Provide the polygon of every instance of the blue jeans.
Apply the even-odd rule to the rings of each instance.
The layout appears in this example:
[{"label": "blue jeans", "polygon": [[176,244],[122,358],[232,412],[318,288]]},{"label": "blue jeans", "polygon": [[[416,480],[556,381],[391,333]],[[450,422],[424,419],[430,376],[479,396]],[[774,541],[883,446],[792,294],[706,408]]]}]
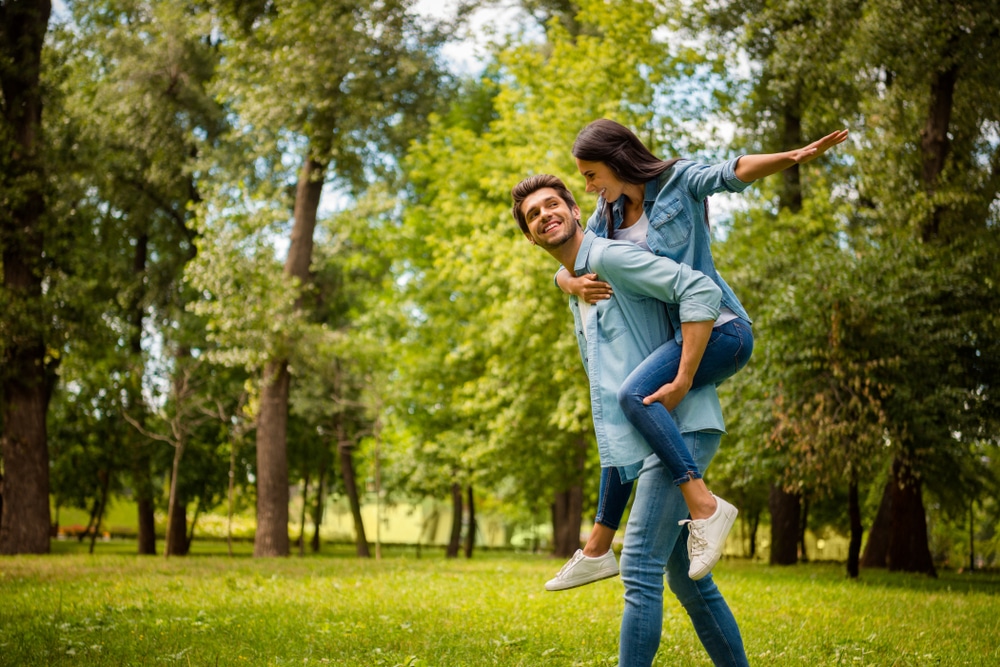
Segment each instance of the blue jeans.
[{"label": "blue jeans", "polygon": [[[619,392],[619,402],[628,419],[644,437],[654,452],[666,465],[676,485],[703,477],[702,472],[693,459],[673,418],[661,403],[656,402],[649,406],[643,405],[642,400],[677,377],[682,347],[672,340],[659,347],[637,367],[624,382]],[[692,388],[719,383],[736,373],[747,363],[752,352],[754,340],[750,324],[740,319],[736,319],[713,329],[703,357],[694,377]],[[631,494],[632,482],[622,483],[615,468],[602,468],[598,507],[594,521],[617,531]]]},{"label": "blue jeans", "polygon": [[[634,369],[620,388],[618,396],[620,406],[629,420],[644,437],[654,452],[664,463],[676,484],[702,478],[702,473],[693,459],[672,416],[660,402],[643,405],[643,399],[676,378],[680,363],[682,347],[672,340],[659,347]],[[719,383],[733,375],[748,362],[753,346],[753,334],[749,324],[738,318],[713,329],[703,357],[694,376],[692,388]]]},{"label": "blue jeans", "polygon": [[[681,493],[659,459],[652,454],[639,474],[632,510],[626,527],[620,564],[625,593],[625,603],[620,634],[619,667],[650,667],[659,646],[662,632],[664,571],[671,590],[686,610],[701,642],[715,665],[745,667],[749,666],[737,622],[710,574],[701,580],[693,581],[688,577],[687,528],[677,524],[689,514]],[[721,435],[697,432],[683,435],[687,445],[702,470],[707,467],[718,448]]]}]

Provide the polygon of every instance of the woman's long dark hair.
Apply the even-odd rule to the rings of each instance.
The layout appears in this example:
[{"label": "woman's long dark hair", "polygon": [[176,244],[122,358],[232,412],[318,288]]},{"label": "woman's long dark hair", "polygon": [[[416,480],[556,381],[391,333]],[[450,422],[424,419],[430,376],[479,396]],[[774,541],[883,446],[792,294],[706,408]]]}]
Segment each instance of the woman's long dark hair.
[{"label": "woman's long dark hair", "polygon": [[[590,123],[580,131],[573,144],[572,153],[575,158],[591,162],[602,162],[622,181],[632,184],[644,184],[658,177],[665,171],[671,168],[680,158],[662,160],[653,155],[635,134],[625,126],[608,119],[599,119]],[[607,221],[608,239],[613,238],[613,219],[611,213],[611,203],[606,200],[601,214]]]}]

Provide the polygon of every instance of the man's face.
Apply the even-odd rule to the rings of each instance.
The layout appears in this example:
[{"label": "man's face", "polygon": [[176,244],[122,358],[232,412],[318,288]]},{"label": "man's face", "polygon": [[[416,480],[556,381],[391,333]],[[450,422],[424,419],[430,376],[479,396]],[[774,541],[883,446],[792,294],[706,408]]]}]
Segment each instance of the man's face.
[{"label": "man's face", "polygon": [[569,207],[553,188],[542,188],[529,195],[521,204],[521,209],[524,214],[529,233],[529,240],[547,250],[562,246],[578,232],[580,211],[578,207]]},{"label": "man's face", "polygon": [[622,194],[625,183],[617,177],[613,171],[603,162],[598,162],[576,159],[579,172],[584,176],[586,183],[586,192],[602,196],[609,202],[617,201]]}]

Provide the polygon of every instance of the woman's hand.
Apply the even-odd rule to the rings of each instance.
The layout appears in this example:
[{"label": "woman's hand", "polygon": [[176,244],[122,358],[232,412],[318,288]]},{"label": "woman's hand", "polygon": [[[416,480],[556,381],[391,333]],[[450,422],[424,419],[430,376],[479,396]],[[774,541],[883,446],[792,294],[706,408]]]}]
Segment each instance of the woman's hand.
[{"label": "woman's hand", "polygon": [[660,402],[669,411],[673,410],[681,401],[689,391],[692,385],[692,379],[678,377],[672,382],[664,385],[652,394],[643,399],[643,404],[648,406],[655,402]]},{"label": "woman's hand", "polygon": [[794,150],[788,152],[788,157],[798,164],[804,164],[820,156],[830,148],[845,141],[848,135],[847,129],[834,132],[800,149]]},{"label": "woman's hand", "polygon": [[[560,280],[560,286],[564,287],[564,291],[574,295],[588,303],[594,304],[599,301],[608,299],[612,294],[612,290],[609,283],[599,280],[597,274],[591,273],[582,275],[575,277],[567,276]],[[565,285],[562,284],[564,279]]]},{"label": "woman's hand", "polygon": [[843,142],[847,139],[849,131],[845,129],[836,131],[802,148],[779,153],[746,155],[739,158],[735,168],[735,176],[746,184],[787,169],[796,164],[804,164],[817,158],[834,146]]}]

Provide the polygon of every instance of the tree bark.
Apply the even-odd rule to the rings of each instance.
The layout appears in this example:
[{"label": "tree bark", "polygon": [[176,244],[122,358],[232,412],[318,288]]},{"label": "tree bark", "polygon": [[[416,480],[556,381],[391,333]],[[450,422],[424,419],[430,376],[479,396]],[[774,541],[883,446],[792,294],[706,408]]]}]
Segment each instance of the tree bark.
[{"label": "tree bark", "polygon": [[[254,548],[254,557],[285,556],[289,555],[288,521],[289,486],[287,456],[287,423],[290,380],[287,359],[275,359],[267,363],[264,372],[257,431],[258,487],[257,510],[257,529]],[[326,165],[308,156],[300,172],[294,208],[294,219],[290,245],[284,271],[287,276],[298,278],[302,286],[309,282],[314,233]]]},{"label": "tree bark", "polygon": [[[958,77],[958,65],[954,64],[942,72],[936,72],[932,75],[929,106],[925,125],[921,132],[922,174],[925,191],[931,198],[936,192],[940,175],[944,168],[950,146],[948,134],[954,99],[954,92]],[[930,241],[938,236],[944,212],[942,206],[935,204],[932,208],[932,213],[921,228],[921,235],[924,242]]]},{"label": "tree bark", "polygon": [[343,438],[342,427],[338,425],[338,435],[340,439],[338,443],[338,451],[340,459],[341,476],[351,508],[355,529],[356,552],[359,557],[367,558],[371,556],[361,512],[360,497],[357,486],[352,454],[353,448],[351,444]]},{"label": "tree bark", "polygon": [[[135,291],[130,305],[131,327],[130,352],[133,360],[129,385],[129,405],[138,424],[145,426],[147,412],[141,389],[144,368],[141,344],[145,313],[143,305],[143,291],[140,286],[147,267],[149,236],[145,232],[138,234],[133,262],[133,273],[135,281]],[[137,551],[139,555],[156,555],[156,544],[154,506],[154,490],[152,480],[152,463],[149,450],[151,444],[139,431],[129,435],[128,444],[132,451],[132,477],[138,517],[138,538]]]},{"label": "tree bark", "polygon": [[801,497],[800,504],[801,510],[797,537],[799,558],[800,562],[809,562],[809,557],[807,552],[806,539],[806,535],[808,523],[809,507],[808,497]]},{"label": "tree bark", "polygon": [[570,558],[581,545],[580,532],[582,523],[583,507],[583,491],[582,486],[576,485],[556,495],[552,508],[552,513],[554,544],[553,555],[562,558]]},{"label": "tree bark", "polygon": [[264,373],[264,381],[261,389],[257,433],[257,525],[254,544],[254,557],[272,557],[289,555],[288,525],[289,521],[289,487],[286,434],[290,380],[286,361],[274,361],[267,364]]},{"label": "tree bark", "polygon": [[189,548],[187,535],[186,502],[179,494],[172,493],[168,513],[168,521],[165,544],[165,557],[174,556],[184,556],[188,554]]},{"label": "tree bark", "polygon": [[863,530],[862,526],[858,484],[856,479],[852,478],[849,483],[848,494],[848,509],[850,528],[850,532],[847,565],[848,576],[853,579],[859,578],[859,562]]},{"label": "tree bark", "polygon": [[303,482],[302,497],[302,505],[300,513],[300,529],[297,544],[299,552],[299,556],[303,558],[305,551],[305,521],[307,514],[307,505],[310,480],[310,476],[308,471],[306,471]]},{"label": "tree bark", "polygon": [[463,507],[462,490],[460,485],[456,482],[451,485],[452,509],[452,524],[449,542],[446,551],[446,558],[456,558],[459,553],[461,545],[461,532],[463,516]]},{"label": "tree bark", "polygon": [[101,481],[101,493],[100,498],[90,542],[89,549],[90,554],[94,553],[96,541],[107,504],[111,475],[111,470],[102,470],[99,474]]},{"label": "tree bark", "polygon": [[901,571],[921,573],[936,577],[936,570],[930,553],[925,511],[922,500],[922,484],[908,464],[898,457],[893,463],[892,508],[892,516],[887,563],[889,571]]},{"label": "tree bark", "polygon": [[884,487],[881,501],[874,520],[868,534],[868,539],[861,558],[860,566],[864,568],[885,568],[887,565],[889,549],[890,530],[892,511],[892,474]]},{"label": "tree bark", "polygon": [[312,553],[318,553],[320,550],[320,528],[322,524],[324,516],[325,488],[327,477],[328,460],[329,450],[325,443],[320,464],[319,478],[317,482],[317,495],[313,511],[313,517],[314,529],[310,545]]},{"label": "tree bark", "polygon": [[771,487],[769,498],[769,508],[771,516],[771,545],[769,561],[771,565],[795,565],[798,560],[798,538],[800,522],[800,494],[786,492],[779,486],[775,485]]},{"label": "tree bark", "polygon": [[473,488],[471,483],[467,486],[468,523],[465,541],[465,558],[471,558],[473,554],[477,525],[476,518]]},{"label": "tree bark", "polygon": [[49,477],[46,420],[50,394],[50,369],[46,366],[45,319],[42,311],[44,186],[46,172],[38,149],[42,118],[41,55],[51,9],[50,0],[24,0],[0,4],[0,60],[7,62],[0,69],[0,84],[3,94],[0,158],[0,194],[8,203],[0,208],[0,245],[2,249],[3,285],[6,296],[4,355],[0,362],[0,451],[4,464],[4,499],[0,521],[0,554],[49,553],[50,532]]},{"label": "tree bark", "polygon": [[751,560],[755,558],[757,554],[757,536],[759,527],[761,511],[757,510],[752,513],[747,521],[749,525],[748,531],[749,535],[749,556]]},{"label": "tree bark", "polygon": [[[782,188],[780,196],[781,208],[787,208],[793,213],[801,211],[803,204],[803,199],[801,183],[801,172],[799,164],[795,164],[781,172]],[[798,101],[796,100],[785,105],[782,110],[783,116],[783,145],[786,149],[803,145],[801,119],[797,109]]]}]

